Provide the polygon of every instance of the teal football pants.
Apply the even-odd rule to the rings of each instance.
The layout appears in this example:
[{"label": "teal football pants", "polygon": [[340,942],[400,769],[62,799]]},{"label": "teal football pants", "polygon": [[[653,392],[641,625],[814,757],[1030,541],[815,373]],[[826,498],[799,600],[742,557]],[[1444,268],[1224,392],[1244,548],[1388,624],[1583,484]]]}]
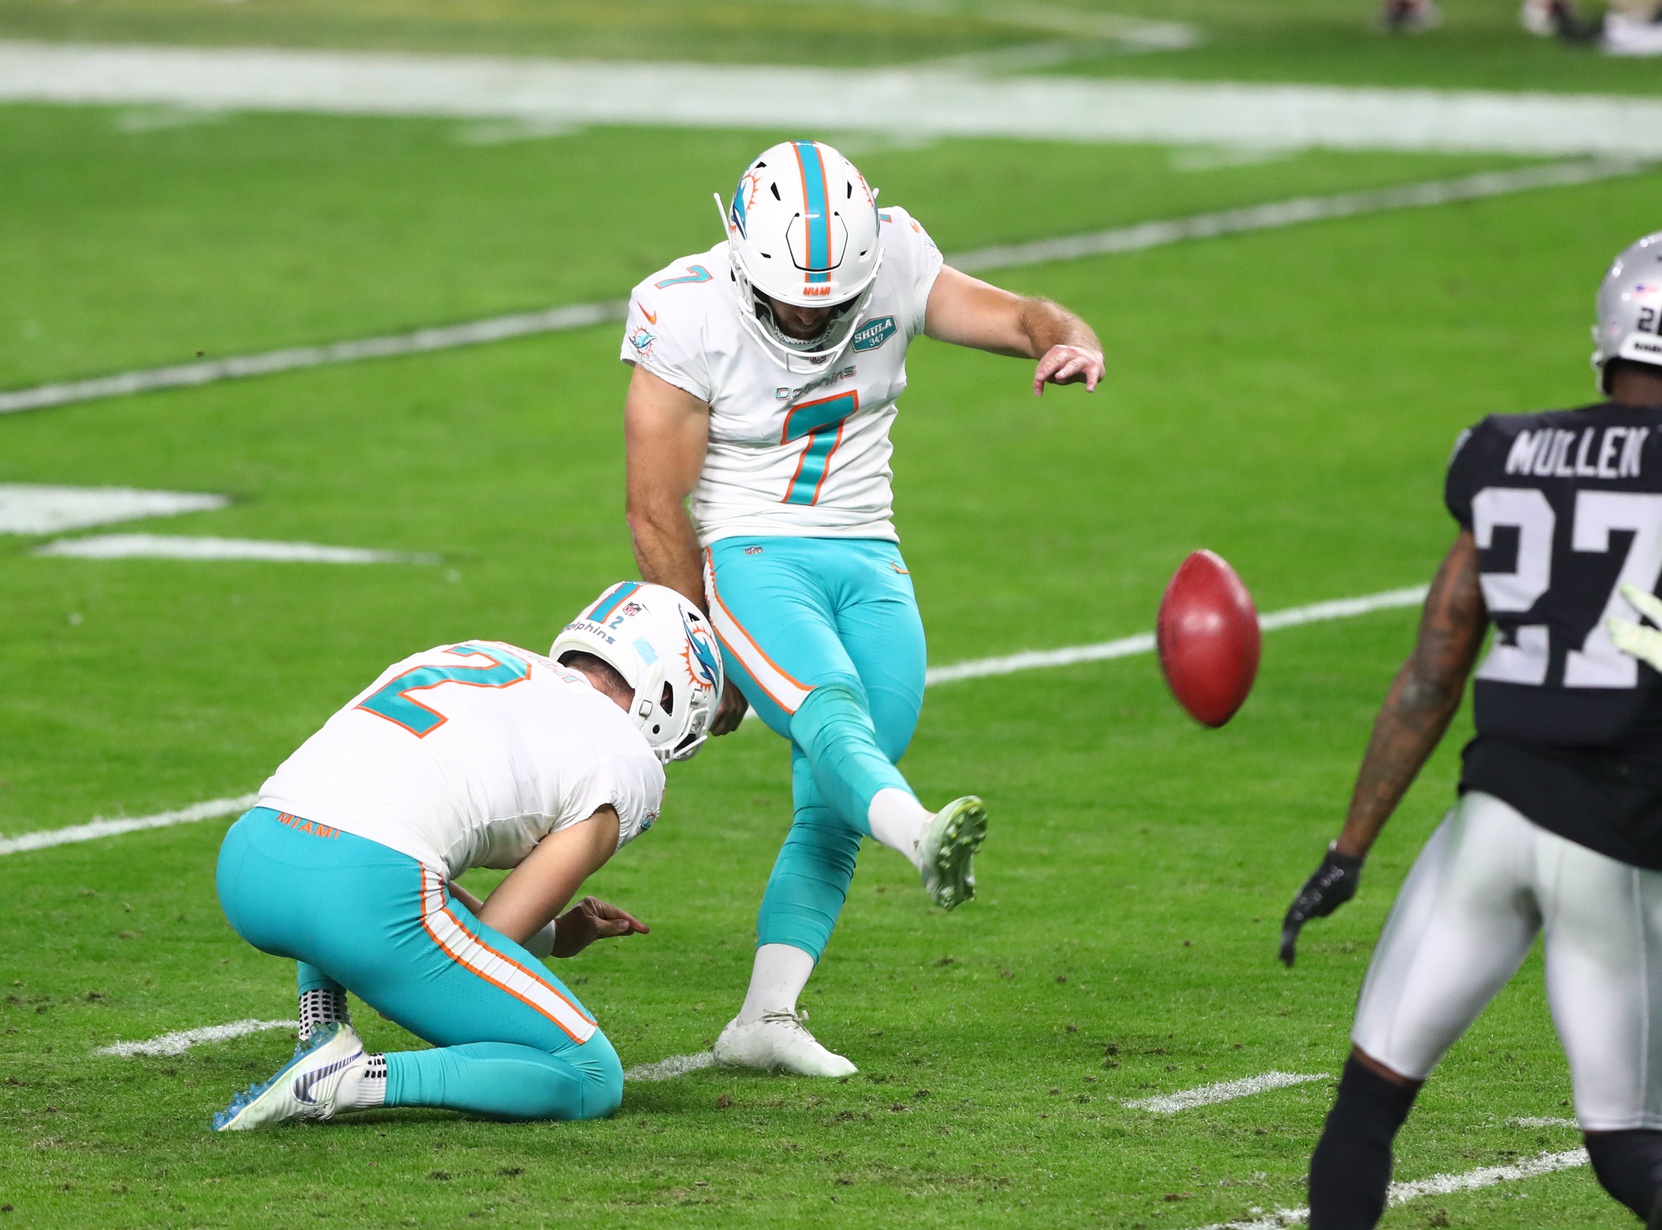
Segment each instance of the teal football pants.
[{"label": "teal football pants", "polygon": [[872,797],[884,787],[913,792],[895,766],[910,742],[920,714],[926,666],[925,638],[911,581],[897,545],[886,540],[769,537],[724,539],[710,547],[706,581],[712,622],[723,644],[726,669],[766,725],[791,741],[794,819],[770,878],[758,917],[758,944],[785,943],[820,958],[845,900],[862,836],[869,835],[868,810]]},{"label": "teal football pants", "polygon": [[442,876],[408,856],[374,842],[267,808],[252,809],[227,832],[218,861],[217,890],[226,916],[239,935],[261,951],[298,961],[300,990],[347,987],[387,1018],[434,1045],[434,1050],[387,1053],[387,1105],[444,1107],[504,1119],[591,1119],[612,1113],[621,1102],[624,1075],[616,1052],[572,993],[523,947],[483,924],[450,894]]}]

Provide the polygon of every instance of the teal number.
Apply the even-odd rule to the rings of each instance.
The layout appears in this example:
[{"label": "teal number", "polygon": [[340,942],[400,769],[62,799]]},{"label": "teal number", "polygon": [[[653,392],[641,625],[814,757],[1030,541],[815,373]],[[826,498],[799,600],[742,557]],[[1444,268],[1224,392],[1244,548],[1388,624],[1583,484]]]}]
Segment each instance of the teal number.
[{"label": "teal number", "polygon": [[447,720],[443,715],[414,699],[410,693],[451,683],[490,688],[503,688],[527,679],[531,670],[527,662],[499,648],[463,643],[451,647],[447,652],[486,659],[490,666],[419,666],[397,676],[356,706],[402,726],[420,738],[438,728]]},{"label": "teal number", "polygon": [[680,284],[697,284],[711,281],[712,275],[701,265],[690,265],[688,275],[659,281],[654,284],[656,289],[661,289]]},{"label": "teal number", "polygon": [[833,454],[841,439],[844,422],[859,410],[858,393],[852,392],[797,405],[787,415],[781,437],[782,444],[806,437],[807,442],[782,502],[809,505],[816,503]]}]

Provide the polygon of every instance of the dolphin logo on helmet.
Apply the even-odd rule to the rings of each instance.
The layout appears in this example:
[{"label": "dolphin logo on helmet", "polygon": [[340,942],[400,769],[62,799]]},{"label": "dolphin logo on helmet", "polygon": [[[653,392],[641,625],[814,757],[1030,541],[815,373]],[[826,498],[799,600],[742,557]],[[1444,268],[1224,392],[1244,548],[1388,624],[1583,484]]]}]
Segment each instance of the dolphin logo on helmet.
[{"label": "dolphin logo on helmet", "polygon": [[608,588],[556,636],[548,656],[556,662],[575,651],[595,656],[614,668],[634,692],[629,713],[661,763],[690,758],[706,739],[724,684],[722,662],[705,616],[693,604],[666,586],[642,582],[622,582]]},{"label": "dolphin logo on helmet", "polygon": [[696,677],[703,680],[711,689],[720,688],[722,681],[722,662],[709,628],[704,622],[691,619],[683,611],[683,620],[687,643],[686,654],[688,667]]}]

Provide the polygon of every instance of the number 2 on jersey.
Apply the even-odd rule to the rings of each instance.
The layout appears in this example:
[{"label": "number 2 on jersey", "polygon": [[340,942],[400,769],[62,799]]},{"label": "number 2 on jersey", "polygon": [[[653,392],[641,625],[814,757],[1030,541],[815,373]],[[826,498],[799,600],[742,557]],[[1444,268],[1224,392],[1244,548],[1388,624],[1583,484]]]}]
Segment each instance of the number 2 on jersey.
[{"label": "number 2 on jersey", "polygon": [[811,505],[816,503],[828,472],[831,456],[841,442],[845,421],[859,410],[858,392],[851,392],[797,405],[787,413],[780,440],[782,445],[806,437],[807,441],[782,501],[789,504]]},{"label": "number 2 on jersey", "polygon": [[[1614,615],[1630,618],[1634,615],[1619,590],[1627,582],[1652,593],[1662,572],[1662,495],[1583,490],[1577,494],[1571,538],[1574,552],[1605,553],[1612,551],[1612,532],[1630,532],[1632,540],[1605,606],[1581,647],[1567,651],[1563,685],[1574,688],[1632,688],[1638,684],[1637,661],[1614,648],[1606,621]],[[1545,495],[1536,489],[1492,487],[1479,491],[1473,502],[1474,538],[1479,549],[1489,549],[1499,526],[1518,530],[1517,562],[1512,572],[1483,572],[1479,580],[1490,612],[1522,612],[1530,610],[1551,585],[1552,548],[1557,518]],[[1519,625],[1512,645],[1497,640],[1477,673],[1481,679],[1538,686],[1545,683],[1550,660],[1548,625]]]},{"label": "number 2 on jersey", "polygon": [[491,665],[426,665],[413,668],[395,677],[356,706],[393,722],[421,738],[444,724],[448,718],[414,699],[411,693],[454,683],[487,688],[504,688],[522,681],[530,675],[530,666],[524,660],[499,648],[463,642],[445,651],[459,656],[484,658]]}]

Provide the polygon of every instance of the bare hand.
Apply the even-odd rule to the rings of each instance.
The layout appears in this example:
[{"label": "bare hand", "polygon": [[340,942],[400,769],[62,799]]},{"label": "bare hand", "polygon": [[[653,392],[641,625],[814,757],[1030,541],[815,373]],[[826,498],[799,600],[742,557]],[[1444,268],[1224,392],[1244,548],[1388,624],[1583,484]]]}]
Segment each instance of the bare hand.
[{"label": "bare hand", "polygon": [[710,732],[714,736],[726,735],[737,729],[748,711],[748,703],[735,683],[728,678]]},{"label": "bare hand", "polygon": [[1033,385],[1035,396],[1041,396],[1046,383],[1060,384],[1085,383],[1088,390],[1093,391],[1104,375],[1105,365],[1102,352],[1084,347],[1065,344],[1053,345],[1040,359],[1035,372]]},{"label": "bare hand", "polygon": [[596,940],[649,932],[649,927],[623,910],[589,895],[559,916],[556,922],[553,956],[559,958],[574,956]]}]

